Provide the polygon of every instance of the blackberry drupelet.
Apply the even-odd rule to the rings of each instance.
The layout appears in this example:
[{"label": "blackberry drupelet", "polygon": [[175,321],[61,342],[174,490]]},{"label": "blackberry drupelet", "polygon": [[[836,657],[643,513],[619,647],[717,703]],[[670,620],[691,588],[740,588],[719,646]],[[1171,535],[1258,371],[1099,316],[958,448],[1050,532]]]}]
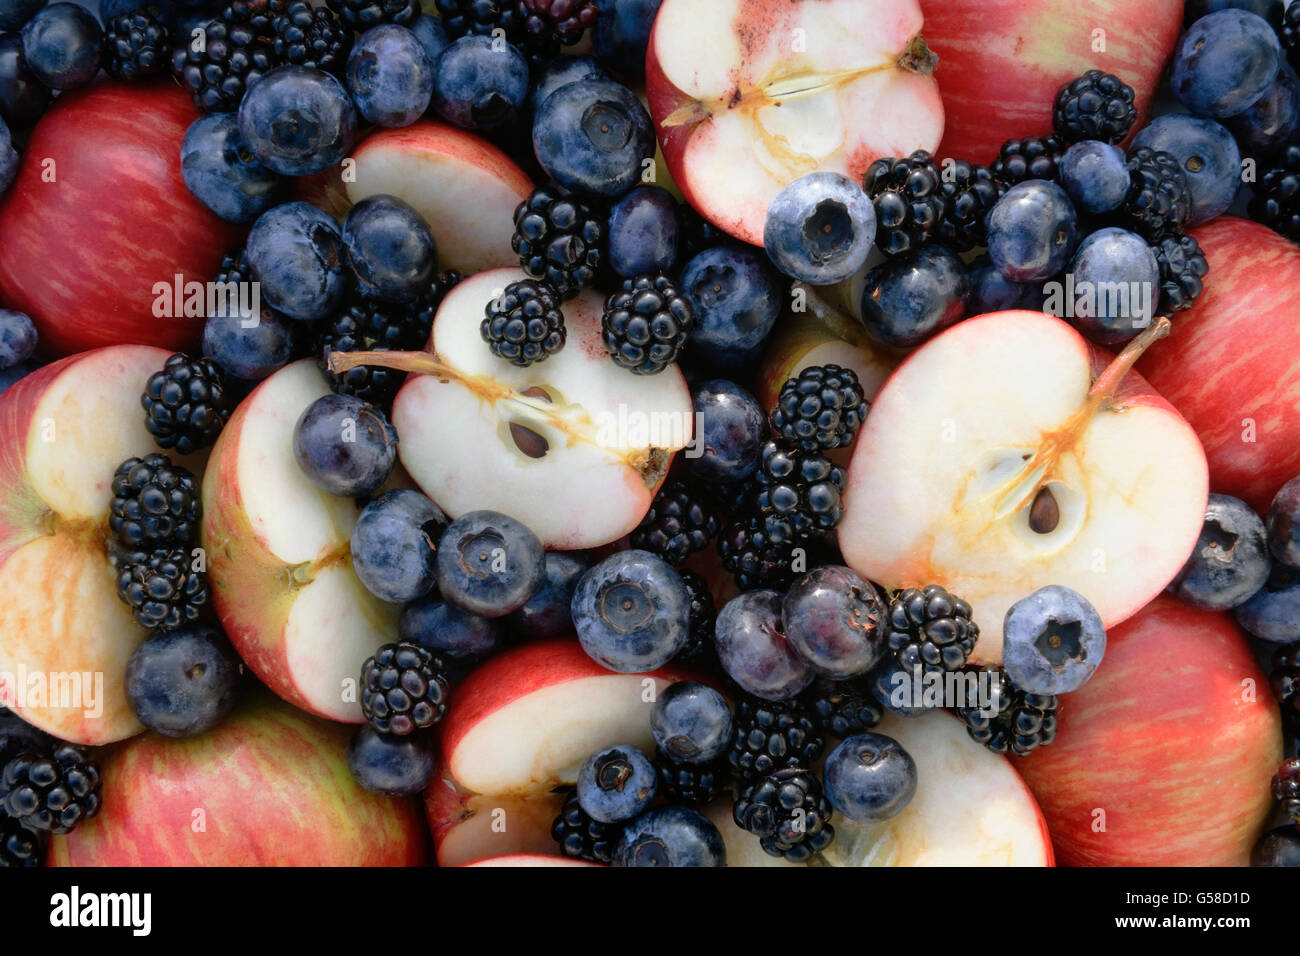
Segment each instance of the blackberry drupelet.
[{"label": "blackberry drupelet", "polygon": [[1300,721],[1300,644],[1283,645],[1274,652],[1271,663],[1270,685],[1275,698],[1281,707],[1283,714],[1288,716],[1292,721]]},{"label": "blackberry drupelet", "polygon": [[39,834],[22,823],[0,812],[0,868],[39,867],[43,861],[43,845]]},{"label": "blackberry drupelet", "polygon": [[384,645],[363,663],[361,670],[361,705],[363,717],[379,732],[399,736],[405,736],[431,727],[443,718],[448,707],[449,685],[443,663],[427,649],[417,644],[403,642]]},{"label": "blackberry drupelet", "polygon": [[112,76],[129,81],[155,76],[169,69],[171,53],[170,34],[156,7],[146,6],[110,19],[104,26],[104,69]]},{"label": "blackberry drupelet", "polygon": [[587,30],[595,26],[598,15],[596,0],[523,0],[523,7],[530,13],[543,19],[554,31],[563,45],[573,45],[579,42]]},{"label": "blackberry drupelet", "polygon": [[380,366],[359,366],[338,374],[329,371],[327,365],[330,352],[373,351],[407,351],[423,349],[429,337],[434,309],[418,302],[413,305],[388,304],[358,296],[351,299],[339,313],[324,323],[317,341],[316,351],[318,362],[335,393],[352,395],[377,406],[387,412],[405,377],[405,372]]},{"label": "blackberry drupelet", "polygon": [[936,235],[945,212],[945,202],[938,171],[930,153],[919,149],[906,158],[885,157],[874,161],[864,175],[863,188],[874,202],[878,225],[876,244],[881,251],[889,255],[899,255],[917,248]]},{"label": "blackberry drupelet", "polygon": [[337,13],[342,22],[358,33],[381,24],[395,24],[409,27],[420,17],[421,11],[419,0],[326,0],[330,9]]},{"label": "blackberry drupelet", "polygon": [[655,760],[660,782],[659,792],[671,802],[692,805],[704,805],[712,802],[724,793],[730,784],[730,769],[725,760],[706,766],[694,766],[675,763],[660,750]]},{"label": "blackberry drupelet", "polygon": [[540,187],[515,209],[512,246],[525,272],[532,278],[548,282],[564,300],[571,298],[593,281],[601,262],[605,225],[584,202],[550,187]]},{"label": "blackberry drupelet", "polygon": [[542,67],[560,52],[561,43],[551,22],[539,16],[533,16],[521,0],[435,0],[435,5],[450,38],[454,40],[466,35],[492,36],[497,29],[504,30],[505,40],[520,49],[534,69]]},{"label": "blackberry drupelet", "polygon": [[895,592],[889,604],[887,620],[887,643],[898,662],[909,673],[918,667],[927,672],[956,671],[964,666],[979,636],[979,628],[972,619],[971,605],[937,585],[930,585],[922,589],[908,589]]},{"label": "blackberry drupelet", "polygon": [[802,541],[832,530],[843,518],[842,497],[847,481],[844,470],[819,453],[802,451],[777,441],[770,441],[762,448],[758,478],[756,502],[768,539],[777,544]]},{"label": "blackberry drupelet", "polygon": [[1113,144],[1121,142],[1128,134],[1137,120],[1134,90],[1113,74],[1093,69],[1061,87],[1055,100],[1053,114],[1053,124],[1056,135],[1068,143],[1090,140],[1098,140]]},{"label": "blackberry drupelet", "polygon": [[1168,153],[1144,147],[1130,153],[1128,159],[1130,178],[1129,192],[1120,210],[1120,216],[1126,226],[1152,242],[1173,234],[1181,234],[1191,212],[1191,198],[1187,180],[1179,159]]},{"label": "blackberry drupelet", "polygon": [[1059,700],[1057,696],[1030,694],[1015,686],[1000,668],[993,669],[998,713],[990,718],[978,705],[955,708],[955,712],[966,723],[970,737],[994,753],[1025,756],[1040,747],[1051,745],[1057,734]]},{"label": "blackberry drupelet", "polygon": [[761,588],[786,589],[794,580],[794,551],[802,545],[795,538],[776,543],[766,531],[764,518],[755,514],[747,518],[735,521],[725,527],[718,537],[717,547],[723,566],[733,577],[738,587],[743,591]]},{"label": "blackberry drupelet", "polygon": [[1170,236],[1151,244],[1160,270],[1160,292],[1157,314],[1168,316],[1190,308],[1203,291],[1203,280],[1209,270],[1208,263],[1196,239],[1190,236]]},{"label": "blackberry drupelet", "polygon": [[151,454],[141,458],[133,458],[121,463],[113,477],[109,519],[109,526],[120,544],[133,551],[150,550],[158,548],[189,548],[197,542],[202,511],[199,483],[189,470],[174,464],[163,454]]},{"label": "blackberry drupelet", "polygon": [[1006,188],[1031,179],[1058,181],[1058,164],[1066,148],[1058,137],[1050,135],[1043,137],[1032,137],[1008,140],[1002,145],[999,155],[990,166],[990,172],[997,183]]},{"label": "blackberry drupelet", "polygon": [[679,570],[678,573],[689,595],[689,636],[686,644],[674,658],[676,662],[715,672],[720,669],[714,642],[714,626],[716,619],[716,607],[707,582],[699,573],[689,570]]},{"label": "blackberry drupelet", "polygon": [[1283,761],[1271,782],[1271,790],[1274,799],[1279,802],[1281,811],[1290,822],[1300,825],[1300,757],[1290,757]]},{"label": "blackberry drupelet", "polygon": [[237,0],[206,24],[203,50],[197,50],[189,37],[177,37],[172,54],[172,71],[180,83],[191,95],[197,107],[205,112],[234,112],[247,89],[278,64],[265,0],[257,6]]},{"label": "blackberry drupelet", "polygon": [[780,771],[756,781],[741,793],[733,808],[733,819],[739,827],[760,837],[760,846],[770,855],[783,857],[792,862],[805,862],[832,842],[835,832],[830,823],[833,811],[817,777],[810,771],[798,767]]},{"label": "blackberry drupelet", "polygon": [[622,281],[621,287],[607,298],[602,318],[602,336],[605,347],[616,364],[637,374],[647,375],[660,373],[675,362],[686,341],[694,320],[690,301],[679,293],[673,282],[663,275],[646,275]]},{"label": "blackberry drupelet", "polygon": [[563,349],[566,339],[566,328],[558,294],[548,283],[526,279],[509,284],[501,295],[490,301],[485,307],[485,316],[480,325],[481,336],[495,355],[523,368],[542,361]]},{"label": "blackberry drupelet", "polygon": [[118,596],[133,609],[136,620],[146,629],[175,628],[199,619],[208,599],[208,588],[203,574],[192,569],[190,549],[163,549],[133,552],[116,563]]},{"label": "blackberry drupelet", "polygon": [[877,725],[883,716],[882,710],[868,686],[857,681],[834,681],[819,677],[803,694],[801,699],[814,719],[826,735],[842,739],[869,730]]},{"label": "blackberry drupelet", "polygon": [[806,367],[783,385],[771,416],[772,429],[789,442],[810,453],[850,446],[869,409],[855,371],[835,365]]},{"label": "blackberry drupelet", "polygon": [[[1300,143],[1291,143],[1280,149],[1262,164],[1262,170],[1248,209],[1251,218],[1296,242],[1300,242]],[[1288,10],[1300,10],[1300,6],[1293,6]]]},{"label": "blackberry drupelet", "polygon": [[623,830],[621,824],[604,824],[593,819],[583,811],[578,801],[576,789],[570,789],[563,803],[561,811],[554,821],[551,830],[552,838],[559,844],[563,856],[595,863],[610,864]]},{"label": "blackberry drupelet", "polygon": [[825,737],[805,706],[797,701],[772,702],[742,694],[737,697],[733,738],[727,759],[740,780],[747,784],[782,769],[813,765],[821,756],[826,746]]},{"label": "blackberry drupelet", "polygon": [[271,0],[273,41],[275,54],[280,63],[298,65],[314,68],[337,75],[341,74],[346,64],[353,40],[352,32],[330,8],[314,7],[306,0]]},{"label": "blackberry drupelet", "polygon": [[101,780],[99,768],[82,748],[66,743],[58,742],[48,750],[29,750],[12,759],[4,766],[0,782],[0,816],[5,815],[31,829],[60,834],[71,832],[84,820],[94,816],[100,808]]},{"label": "blackberry drupelet", "polygon": [[944,171],[940,186],[945,202],[945,209],[937,233],[939,239],[957,252],[964,252],[987,243],[986,217],[1000,198],[1001,192],[991,171],[986,167],[957,159],[951,168],[951,179],[948,170]]},{"label": "blackberry drupelet", "polygon": [[716,536],[720,527],[718,518],[691,486],[677,479],[668,478],[657,493],[640,525],[630,534],[631,547],[651,551],[673,566],[681,565],[690,554],[703,550]]},{"label": "blackberry drupelet", "polygon": [[206,357],[192,358],[182,353],[174,353],[166,362],[163,369],[151,376],[147,383],[141,401],[146,414],[146,425],[159,447],[166,449],[174,448],[181,454],[189,454],[212,444],[229,418],[234,404],[226,390],[222,373],[216,363]]}]

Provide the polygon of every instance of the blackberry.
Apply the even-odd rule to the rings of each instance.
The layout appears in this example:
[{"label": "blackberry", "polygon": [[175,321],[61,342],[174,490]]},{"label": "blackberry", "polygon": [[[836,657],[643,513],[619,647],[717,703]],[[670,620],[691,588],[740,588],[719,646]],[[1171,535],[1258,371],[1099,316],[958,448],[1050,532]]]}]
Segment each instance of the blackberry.
[{"label": "blackberry", "polygon": [[[1251,218],[1296,242],[1300,242],[1300,143],[1290,143],[1275,153],[1265,163],[1247,210]],[[1300,5],[1288,9],[1300,10]]]},{"label": "blackberry", "polygon": [[1057,731],[1059,701],[1057,696],[1030,694],[1015,686],[999,667],[990,671],[994,675],[995,699],[998,713],[990,718],[979,706],[956,707],[955,712],[966,724],[970,737],[994,753],[1025,756],[1040,747],[1050,745],[1055,739]]},{"label": "blackberry", "polygon": [[582,810],[577,797],[576,789],[570,789],[563,803],[560,814],[554,820],[551,831],[552,839],[558,843],[564,856],[596,863],[610,864],[622,833],[622,826],[618,824],[605,824],[594,820]]},{"label": "blackberry", "polygon": [[930,585],[922,589],[908,589],[895,592],[889,604],[887,643],[902,668],[910,673],[918,667],[927,672],[956,671],[964,666],[978,639],[979,629],[971,617],[972,612],[969,604],[938,585]]},{"label": "blackberry", "polygon": [[1293,68],[1300,69],[1300,6],[1292,3],[1287,5],[1280,22],[1275,22],[1274,27],[1277,32],[1283,49]]},{"label": "blackberry", "polygon": [[506,41],[519,48],[534,69],[542,67],[559,53],[561,43],[550,20],[531,13],[521,0],[435,0],[435,5],[450,38],[454,40],[466,35],[492,36],[498,28],[503,31]]},{"label": "blackberry", "polygon": [[163,454],[151,454],[144,457],[128,459],[117,468],[112,481],[109,526],[120,544],[133,551],[161,548],[188,548],[197,541],[202,510],[199,483],[189,470],[174,464]]},{"label": "blackberry", "polygon": [[778,542],[773,540],[766,530],[764,519],[756,514],[748,518],[736,521],[725,527],[718,538],[717,548],[723,566],[733,577],[738,587],[743,591],[761,588],[786,589],[793,582],[795,575],[793,568],[795,553],[801,543],[793,539]]},{"label": "blackberry", "polygon": [[670,477],[659,490],[642,522],[631,534],[631,547],[650,551],[674,566],[681,565],[691,553],[703,550],[718,533],[720,521],[688,484]]},{"label": "blackberry", "polygon": [[1160,293],[1158,314],[1168,316],[1190,308],[1203,291],[1203,279],[1209,271],[1208,263],[1196,239],[1190,236],[1170,236],[1151,244],[1160,270]]},{"label": "blackberry", "polygon": [[549,24],[562,44],[573,45],[579,42],[586,31],[595,26],[598,16],[596,0],[523,0],[523,7],[532,14],[541,18]]},{"label": "blackberry", "polygon": [[864,175],[863,187],[874,203],[878,225],[876,243],[882,252],[892,256],[905,253],[919,247],[936,235],[945,213],[944,195],[940,185],[940,176],[930,153],[920,149],[906,158],[885,157],[874,161]]},{"label": "blackberry", "polygon": [[702,805],[711,803],[725,792],[730,782],[730,770],[725,761],[706,766],[676,764],[666,755],[659,751],[655,761],[659,776],[659,792],[671,802],[693,805]]},{"label": "blackberry", "polygon": [[515,209],[512,247],[526,273],[534,279],[546,281],[567,301],[593,281],[601,261],[605,225],[584,202],[551,188],[540,187]]},{"label": "blackberry", "polygon": [[328,7],[336,13],[345,25],[359,33],[381,24],[395,24],[410,27],[422,13],[419,0],[326,0]]},{"label": "blackberry", "polygon": [[841,739],[867,731],[876,726],[883,717],[882,710],[868,686],[855,681],[834,681],[819,677],[803,694],[801,698],[825,735]]},{"label": "blackberry", "polygon": [[1006,189],[1025,180],[1040,179],[1054,182],[1058,180],[1058,164],[1066,148],[1057,136],[1044,136],[1007,140],[1000,149],[999,155],[990,166],[990,171],[995,181]]},{"label": "blackberry", "polygon": [[678,573],[689,595],[689,636],[686,644],[674,658],[676,662],[715,672],[720,670],[714,639],[714,626],[716,619],[716,607],[706,580],[699,573],[689,570],[679,570]]},{"label": "blackberry", "polygon": [[833,811],[817,777],[807,769],[793,768],[776,772],[757,781],[742,792],[733,808],[733,819],[739,827],[760,837],[760,846],[770,855],[783,857],[792,862],[805,862],[832,843],[834,830],[830,823]]},{"label": "blackberry", "polygon": [[762,450],[758,474],[757,505],[769,541],[780,544],[805,540],[833,529],[843,518],[842,494],[846,486],[845,471],[820,454],[788,447],[783,442],[769,441]]},{"label": "blackberry", "polygon": [[855,371],[835,365],[805,367],[796,377],[788,379],[783,386],[771,415],[771,428],[789,442],[810,453],[850,446],[869,409]]},{"label": "blackberry", "polygon": [[1283,712],[1294,720],[1300,720],[1300,644],[1290,644],[1279,648],[1273,653],[1270,681],[1271,689]]},{"label": "blackberry", "polygon": [[742,694],[738,696],[732,742],[728,756],[728,761],[740,780],[747,784],[782,769],[812,765],[821,757],[826,745],[825,737],[805,706],[797,701],[772,702]]},{"label": "blackberry", "polygon": [[429,337],[432,323],[432,311],[415,306],[384,303],[358,296],[351,299],[340,312],[323,324],[317,343],[318,362],[334,392],[356,396],[387,412],[397,391],[405,379],[405,372],[380,366],[359,366],[337,374],[327,369],[330,352],[371,351],[409,351],[423,349]]},{"label": "blackberry", "polygon": [[[28,750],[41,749],[54,745],[55,738],[25,721],[6,708],[0,706],[0,772],[8,761],[19,754]],[[0,812],[0,819],[4,814]]]},{"label": "blackberry", "polygon": [[172,629],[198,620],[208,599],[208,590],[204,575],[191,567],[191,551],[187,548],[159,549],[131,552],[116,562],[118,596],[132,608],[136,619],[146,629]]},{"label": "blackberry", "polygon": [[19,868],[40,866],[43,861],[43,845],[39,834],[18,821],[0,812],[0,868]]},{"label": "blackberry", "polygon": [[1144,147],[1130,152],[1127,163],[1130,174],[1129,192],[1120,210],[1120,215],[1128,227],[1151,241],[1182,232],[1191,211],[1191,198],[1186,176],[1178,159],[1169,153]]},{"label": "blackberry", "polygon": [[51,750],[27,750],[4,765],[0,783],[0,815],[5,815],[31,829],[60,834],[71,832],[84,820],[94,816],[100,808],[101,782],[99,767],[82,748],[59,741]]},{"label": "blackberry", "polygon": [[211,359],[204,357],[192,358],[183,353],[176,353],[167,359],[163,369],[151,376],[140,401],[146,413],[146,425],[158,446],[165,449],[175,448],[180,454],[189,454],[213,444],[231,414],[234,404],[226,390],[221,370]]},{"label": "blackberry", "polygon": [[978,246],[987,246],[986,217],[1000,198],[1001,192],[992,173],[987,167],[970,163],[964,160],[956,160],[950,169],[945,169],[940,185],[945,201],[945,210],[938,229],[938,238],[957,252],[966,252]]},{"label": "blackberry", "polygon": [[1271,788],[1274,799],[1279,802],[1281,811],[1290,822],[1300,825],[1300,757],[1290,757],[1283,761],[1271,782]]},{"label": "blackberry", "polygon": [[352,32],[330,8],[312,6],[307,0],[271,0],[273,41],[275,54],[280,63],[304,66],[321,70],[336,75],[341,75],[346,64],[353,40]]},{"label": "blackberry", "polygon": [[622,281],[621,287],[607,298],[602,317],[602,337],[606,349],[616,364],[637,374],[645,375],[658,374],[676,361],[693,323],[692,306],[668,278],[662,275],[645,275]]},{"label": "blackberry", "polygon": [[728,482],[708,483],[701,486],[701,492],[708,500],[716,512],[723,518],[724,522],[748,519],[756,513],[757,478],[752,476],[737,482]]},{"label": "blackberry", "polygon": [[361,705],[363,717],[377,730],[382,733],[405,736],[430,727],[439,722],[445,714],[448,706],[449,686],[443,663],[427,649],[414,643],[404,642],[384,645],[363,663],[361,670]]},{"label": "blackberry", "polygon": [[678,272],[692,258],[698,253],[733,241],[731,237],[703,217],[689,204],[678,203],[679,238],[678,242],[679,252],[676,267]]},{"label": "blackberry", "polygon": [[1112,144],[1118,143],[1126,137],[1137,120],[1134,90],[1114,75],[1093,69],[1061,87],[1055,99],[1053,114],[1053,126],[1056,134],[1068,144],[1086,140],[1099,140]]},{"label": "blackberry", "polygon": [[563,349],[566,339],[564,317],[559,305],[559,295],[548,283],[525,279],[509,284],[503,293],[485,306],[485,316],[480,325],[481,336],[495,355],[517,366],[525,367],[542,361]]},{"label": "blackberry", "polygon": [[189,36],[180,36],[172,53],[172,70],[179,82],[191,95],[196,106],[205,112],[233,112],[237,109],[247,89],[278,64],[266,1],[255,4],[236,0],[206,24],[203,49],[196,51]]},{"label": "blackberry", "polygon": [[170,37],[167,25],[162,20],[156,7],[146,6],[108,20],[104,28],[104,68],[112,76],[128,81],[155,76],[167,70],[170,62]]}]

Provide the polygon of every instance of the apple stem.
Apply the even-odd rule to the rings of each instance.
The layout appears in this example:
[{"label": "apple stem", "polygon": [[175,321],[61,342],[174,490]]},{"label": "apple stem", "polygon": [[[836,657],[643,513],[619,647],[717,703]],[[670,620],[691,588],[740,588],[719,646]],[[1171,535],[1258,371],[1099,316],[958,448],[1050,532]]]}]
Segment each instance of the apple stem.
[{"label": "apple stem", "polygon": [[1171,323],[1167,317],[1161,316],[1138,336],[1129,342],[1121,352],[1096,379],[1089,393],[1088,407],[1095,411],[1112,400],[1121,381],[1151,345],[1168,335],[1171,329]]}]

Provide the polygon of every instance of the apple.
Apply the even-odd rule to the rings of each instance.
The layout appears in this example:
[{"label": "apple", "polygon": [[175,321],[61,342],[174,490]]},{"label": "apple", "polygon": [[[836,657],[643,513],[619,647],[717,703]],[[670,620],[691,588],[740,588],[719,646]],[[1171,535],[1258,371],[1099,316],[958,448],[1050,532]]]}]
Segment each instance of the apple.
[{"label": "apple", "polygon": [[1072,0],[919,0],[925,19],[925,37],[940,61],[935,72],[946,113],[946,129],[936,155],[987,164],[996,158],[1005,140],[1051,134],[1053,105],[1060,87],[1093,68],[1114,74],[1134,89],[1139,118],[1134,130],[1144,125],[1156,88],[1181,32],[1184,0],[1093,0],[1083,3]]},{"label": "apple", "polygon": [[1201,531],[1209,491],[1205,455],[1194,431],[1175,409],[1130,368],[1142,351],[1168,330],[1168,320],[1157,320],[1115,358],[1086,342],[1070,325],[1040,312],[1009,311],[968,319],[926,343],[901,364],[877,396],[859,436],[850,468],[838,540],[849,566],[887,589],[941,584],[971,603],[981,633],[972,657],[976,663],[1000,664],[1003,618],[1010,605],[1048,584],[1069,586],[1088,598],[1109,628],[1135,613],[1168,584],[1190,553]]},{"label": "apple", "polygon": [[1138,614],[1109,632],[1105,662],[1086,685],[1062,699],[1060,729],[1054,743],[1029,755],[1018,764],[1045,812],[1061,862],[1071,865],[1156,866],[1247,865],[1253,844],[1264,830],[1273,807],[1269,783],[1283,757],[1280,715],[1246,638],[1228,614],[1195,609],[1162,595]]},{"label": "apple", "polygon": [[923,18],[917,0],[719,0],[702,5],[694,0],[664,0],[652,28],[646,62],[646,92],[667,166],[686,200],[708,220],[738,239],[761,247],[767,207],[783,186],[813,171],[834,171],[858,181],[874,159],[936,148],[943,132],[944,110],[932,72],[935,60],[920,36]]},{"label": "apple", "polygon": [[392,420],[400,435],[399,457],[415,483],[452,517],[483,508],[506,513],[529,526],[548,548],[591,548],[617,540],[635,528],[643,518],[675,452],[688,445],[693,433],[693,409],[688,389],[676,366],[652,376],[638,376],[614,364],[601,340],[602,296],[590,289],[563,304],[568,340],[562,351],[524,369],[495,356],[479,335],[485,306],[525,273],[516,268],[487,271],[464,280],[445,297],[434,322],[430,353],[337,353],[330,358],[336,370],[359,364],[386,365],[422,374],[410,375],[394,401]]},{"label": "apple", "polygon": [[216,276],[223,255],[241,242],[242,229],[219,219],[191,195],[180,176],[180,145],[189,126],[200,115],[184,92],[168,81],[148,86],[107,82],[60,95],[34,128],[15,181],[0,209],[0,290],[7,306],[30,314],[39,330],[43,353],[61,355],[114,344],[146,344],[177,350],[197,350],[205,317],[156,317],[154,283],[173,283],[177,274],[189,281],[209,282]]},{"label": "apple", "polygon": [[1295,291],[1300,288],[1300,248],[1267,228],[1249,221],[1223,216],[1192,231],[1211,266],[1203,293],[1190,310],[1175,315],[1168,345],[1145,356],[1138,370],[1193,424],[1206,450],[1213,490],[1241,498],[1263,515],[1279,487],[1300,471],[1300,357],[1290,347],[1280,347],[1277,330],[1291,325],[1295,312]]},{"label": "apple", "polygon": [[242,658],[266,685],[290,702],[317,715],[339,721],[362,721],[355,684],[362,662],[380,646],[396,639],[399,608],[370,594],[352,570],[349,541],[358,510],[353,500],[332,496],[316,487],[299,468],[293,452],[293,430],[303,410],[330,391],[314,360],[305,359],[282,368],[261,383],[235,410],[212,450],[202,489],[204,511],[200,537],[207,556],[212,603],[227,633]]},{"label": "apple", "polygon": [[197,737],[172,740],[151,732],[102,755],[102,811],[69,834],[52,838],[48,862],[55,866],[414,866],[426,863],[428,838],[416,801],[371,794],[354,781],[346,765],[347,728],[308,716],[260,690],[214,730]]},{"label": "apple", "polygon": [[600,865],[585,861],[560,857],[536,854],[514,854],[504,856],[492,857],[460,865],[470,867],[516,867],[520,868],[539,867],[591,867]]}]

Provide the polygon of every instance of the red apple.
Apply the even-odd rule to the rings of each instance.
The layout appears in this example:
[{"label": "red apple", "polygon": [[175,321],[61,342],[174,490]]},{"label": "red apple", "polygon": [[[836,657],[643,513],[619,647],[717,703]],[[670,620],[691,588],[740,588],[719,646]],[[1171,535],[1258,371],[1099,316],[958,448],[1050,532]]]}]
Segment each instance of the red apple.
[{"label": "red apple", "polygon": [[935,72],[945,108],[946,128],[936,155],[989,164],[997,155],[1004,140],[1052,133],[1052,108],[1059,88],[1090,69],[1099,69],[1116,75],[1135,89],[1140,128],[1182,27],[1183,0],[1011,0],[919,0],[925,17],[925,38],[940,60]]},{"label": "red apple", "polygon": [[567,866],[590,867],[599,865],[584,861],[548,855],[520,854],[492,857],[460,865],[471,867],[563,867]]},{"label": "red apple", "polygon": [[204,317],[156,317],[154,283],[173,283],[179,273],[189,282],[214,280],[223,255],[239,242],[243,230],[219,219],[191,196],[180,175],[180,145],[189,126],[199,115],[188,96],[171,82],[131,86],[110,81],[60,96],[33,130],[17,178],[0,209],[0,288],[7,306],[29,313],[38,327],[44,353],[60,356],[96,347],[123,343],[155,345],[174,351],[197,348],[204,324]]},{"label": "red apple", "polygon": [[1109,632],[1105,660],[1090,682],[1062,699],[1059,733],[1054,743],[1031,754],[1018,764],[1044,811],[1061,861],[1069,865],[1180,866],[1244,865],[1271,812],[1270,780],[1283,756],[1279,711],[1245,637],[1228,614],[1195,609],[1162,595],[1134,617]]},{"label": "red apple", "polygon": [[1300,472],[1300,354],[1278,335],[1293,325],[1300,279],[1300,249],[1263,225],[1223,216],[1192,231],[1211,265],[1204,291],[1191,310],[1175,315],[1170,339],[1145,356],[1138,369],[1191,422],[1206,449],[1212,490],[1239,497],[1264,514],[1279,487]]}]

